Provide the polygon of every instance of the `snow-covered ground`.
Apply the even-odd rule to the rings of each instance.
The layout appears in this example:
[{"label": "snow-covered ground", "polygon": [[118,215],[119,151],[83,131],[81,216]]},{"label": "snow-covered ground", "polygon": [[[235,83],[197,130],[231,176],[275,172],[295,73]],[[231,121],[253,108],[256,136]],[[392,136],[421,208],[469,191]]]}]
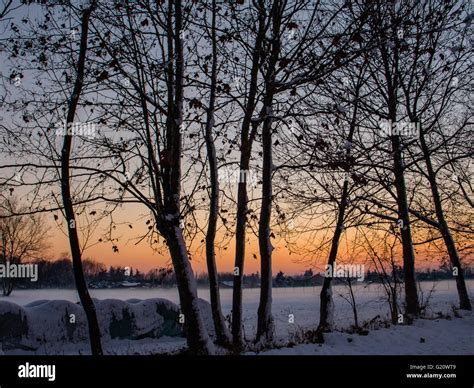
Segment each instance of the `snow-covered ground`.
[{"label": "snow-covered ground", "polygon": [[[424,299],[433,290],[426,314],[429,319],[418,319],[414,325],[393,327],[372,330],[365,336],[344,333],[353,323],[351,306],[339,295],[347,295],[347,289],[342,286],[334,286],[335,306],[335,324],[338,331],[332,334],[327,334],[325,345],[299,345],[289,348],[272,350],[264,354],[474,354],[474,315],[463,313],[459,319],[453,315],[453,307],[458,304],[455,283],[451,281],[442,281],[437,283],[425,282],[421,283]],[[278,288],[273,290],[273,310],[276,326],[276,337],[283,343],[297,339],[305,329],[314,329],[317,325],[319,314],[319,298],[320,286],[311,288]],[[178,338],[162,338],[154,340],[112,340],[103,345],[107,353],[118,354],[145,354],[177,351],[185,346],[185,340]],[[355,288],[355,293],[360,325],[378,316],[377,321],[388,319],[388,306],[380,285],[357,284]],[[178,295],[176,289],[116,289],[114,290],[91,290],[92,296],[98,299],[136,299],[163,298],[178,303]],[[78,299],[75,290],[15,290],[10,297],[0,299],[23,305],[39,299],[61,299],[76,302]],[[259,289],[245,289],[244,294],[244,326],[247,339],[252,339],[255,332],[259,293]],[[82,346],[65,344],[59,351],[62,354],[88,354],[88,344]],[[221,289],[221,295],[224,314],[230,314],[232,297],[230,289]],[[36,352],[50,354],[59,350],[45,347]],[[207,289],[199,289],[199,297],[209,300]],[[467,281],[470,290],[474,290],[474,280]],[[452,319],[437,319],[441,316],[448,316]]]},{"label": "snow-covered ground", "polygon": [[325,343],[321,345],[315,344],[303,344],[279,349],[275,349],[260,353],[266,355],[474,355],[474,314],[470,312],[461,312],[459,318],[444,319],[420,319],[415,321],[413,325],[407,326],[393,326],[371,331],[365,336],[340,332],[329,333],[325,334]]},{"label": "snow-covered ground", "polygon": [[[173,354],[185,349],[186,343],[185,338],[175,337],[163,337],[159,339],[125,340],[111,340],[102,342],[104,353],[108,355],[139,355],[162,354]],[[65,343],[60,345],[54,344],[43,345],[35,351],[26,351],[18,349],[14,350],[0,351],[0,354],[11,355],[90,355],[90,344],[85,342],[84,343],[74,344]]]}]

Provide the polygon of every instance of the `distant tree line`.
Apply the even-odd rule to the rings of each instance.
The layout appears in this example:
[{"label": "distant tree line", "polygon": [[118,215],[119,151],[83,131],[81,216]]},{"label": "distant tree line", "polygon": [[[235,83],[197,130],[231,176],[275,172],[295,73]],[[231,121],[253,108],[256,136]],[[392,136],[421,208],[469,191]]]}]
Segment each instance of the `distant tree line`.
[{"label": "distant tree line", "polygon": [[[132,267],[112,266],[108,267],[104,264],[91,259],[85,259],[83,263],[86,280],[90,288],[115,288],[129,286],[133,283],[138,283],[142,287],[176,287],[176,277],[171,267],[154,268],[145,273]],[[32,282],[28,279],[15,279],[15,288],[26,289],[49,288],[74,288],[74,278],[72,262],[69,258],[61,258],[53,261],[42,259],[37,259],[32,262],[38,265],[38,281]],[[319,273],[309,269],[300,274],[292,275],[286,275],[283,271],[279,271],[272,279],[273,287],[279,288],[292,287],[307,287],[322,286],[324,277]],[[417,272],[417,280],[422,281],[452,280],[452,270],[445,264],[436,269],[427,269]],[[243,275],[243,283],[246,288],[258,288],[262,282],[259,272]],[[219,276],[222,288],[232,288],[233,272],[222,272]],[[365,276],[364,283],[378,283],[382,280],[379,272],[368,270]],[[197,285],[201,287],[207,287],[209,283],[208,273],[201,273],[196,275]],[[474,279],[474,270],[466,266],[465,273],[466,279]],[[403,270],[400,266],[394,274],[400,282],[403,278]],[[338,283],[339,278],[333,280]]]},{"label": "distant tree line", "polygon": [[[120,286],[120,282],[139,283],[148,284],[151,286],[173,286],[177,283],[173,271],[169,268],[159,268],[153,269],[145,273],[131,267],[111,266],[108,268],[102,263],[86,258],[83,262],[84,273],[86,281],[91,288],[107,288]],[[44,259],[37,259],[31,262],[38,265],[38,281],[32,282],[28,279],[15,279],[15,286],[18,288],[73,288],[75,287],[72,261],[68,258],[62,258],[53,261]]]}]

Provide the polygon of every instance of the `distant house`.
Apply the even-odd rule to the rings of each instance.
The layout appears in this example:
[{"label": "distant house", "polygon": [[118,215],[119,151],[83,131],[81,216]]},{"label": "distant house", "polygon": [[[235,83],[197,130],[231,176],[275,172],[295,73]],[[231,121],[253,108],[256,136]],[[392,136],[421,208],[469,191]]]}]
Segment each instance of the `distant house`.
[{"label": "distant house", "polygon": [[118,284],[122,287],[130,288],[133,287],[140,287],[142,283],[136,282],[123,281]]}]

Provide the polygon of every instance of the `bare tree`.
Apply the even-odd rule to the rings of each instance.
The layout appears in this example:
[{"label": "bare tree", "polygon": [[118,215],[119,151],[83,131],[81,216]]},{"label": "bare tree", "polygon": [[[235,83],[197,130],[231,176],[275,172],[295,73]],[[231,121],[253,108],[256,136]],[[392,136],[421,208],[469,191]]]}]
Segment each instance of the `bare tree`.
[{"label": "bare tree", "polygon": [[250,68],[250,77],[246,94],[245,103],[243,107],[243,117],[240,130],[240,153],[239,168],[241,177],[238,184],[235,236],[235,254],[232,311],[232,334],[234,347],[238,350],[243,347],[242,322],[242,295],[245,255],[246,233],[246,226],[248,210],[247,176],[249,169],[253,143],[257,134],[258,124],[252,120],[258,101],[259,71],[261,62],[263,43],[265,37],[266,21],[264,10],[259,7],[256,19],[256,23],[252,26],[252,30],[255,31],[254,47],[249,47],[251,53]]},{"label": "bare tree", "polygon": [[[369,21],[369,25],[377,43],[375,50],[370,52],[371,61],[369,63],[370,72],[377,92],[383,102],[383,111],[373,106],[374,114],[381,118],[390,128],[397,123],[400,115],[401,63],[404,47],[400,39],[400,31],[413,15],[412,11],[414,6],[408,2],[394,3],[374,2]],[[402,134],[396,131],[389,131],[388,136],[391,149],[394,192],[394,196],[397,204],[398,223],[400,231],[403,253],[404,283],[405,287],[406,311],[407,315],[412,316],[418,315],[419,311],[415,274],[415,256],[413,245],[405,171],[404,152],[405,145],[402,138]]]},{"label": "bare tree", "polygon": [[276,90],[275,84],[277,73],[277,65],[281,55],[281,43],[280,38],[286,2],[279,3],[274,1],[270,11],[271,19],[270,33],[272,37],[269,42],[269,55],[267,67],[264,77],[265,96],[263,101],[264,117],[262,129],[262,195],[258,234],[261,265],[261,288],[258,312],[258,321],[256,341],[264,340],[268,342],[272,340],[274,328],[273,318],[271,310],[272,302],[272,255],[273,247],[271,241],[270,221],[272,212],[273,190],[272,186],[273,176],[273,150],[272,121],[274,120],[273,101]]},{"label": "bare tree", "polygon": [[399,321],[399,299],[401,284],[400,276],[402,273],[402,269],[397,261],[398,254],[397,249],[398,241],[396,236],[387,231],[381,239],[378,233],[373,237],[369,236],[368,233],[362,233],[365,241],[363,245],[368,255],[381,282],[387,297],[387,302],[389,306],[391,321],[395,326]]},{"label": "bare tree", "polygon": [[[466,70],[465,64],[466,54],[462,52],[450,53],[448,49],[457,41],[462,41],[465,33],[463,26],[463,10],[466,4],[452,2],[439,9],[435,17],[436,4],[429,2],[417,5],[402,1],[396,5],[378,7],[372,18],[378,41],[377,55],[371,56],[371,79],[375,82],[374,91],[380,101],[369,97],[364,109],[375,117],[380,117],[386,127],[380,126],[381,138],[390,139],[393,159],[393,167],[383,172],[376,171],[384,164],[371,157],[369,163],[373,164],[376,178],[397,205],[392,207],[387,200],[369,195],[365,198],[384,213],[387,220],[391,217],[386,214],[396,212],[398,219],[393,221],[399,226],[405,261],[405,292],[407,312],[411,316],[416,307],[415,298],[416,284],[412,276],[414,265],[413,238],[417,221],[422,221],[426,227],[440,231],[454,267],[461,270],[461,276],[456,277],[461,304],[467,306],[467,291],[464,285],[459,256],[455,252],[455,244],[442,210],[441,198],[435,176],[450,163],[444,154],[447,146],[450,154],[456,153],[454,160],[469,158],[469,152],[459,153],[453,150],[461,150],[462,146],[454,144],[463,130],[454,135],[444,136],[444,141],[427,144],[427,135],[436,133],[442,119],[450,109],[459,109],[456,91],[462,90],[462,81],[458,87],[453,87],[452,80],[457,72],[461,79]],[[428,191],[433,198],[434,212],[418,194],[427,190],[419,179],[425,179],[429,182]],[[373,149],[373,156],[388,152],[381,141]],[[435,172],[431,160],[445,159]],[[395,178],[393,191],[387,174],[390,169]],[[457,232],[469,231],[461,222],[456,228]],[[387,113],[382,115],[376,104],[385,107]],[[438,237],[432,236],[426,241],[435,241]],[[411,215],[411,225],[406,224]]]},{"label": "bare tree", "polygon": [[[94,303],[89,293],[85,279],[82,261],[82,256],[76,224],[76,218],[71,194],[70,171],[70,158],[73,134],[66,132],[64,138],[61,156],[61,191],[64,210],[64,215],[67,223],[69,240],[73,265],[74,276],[79,298],[86,314],[88,324],[91,347],[91,351],[93,355],[100,355],[103,353],[101,341],[101,334]],[[67,111],[66,124],[68,129],[74,123],[75,119],[78,102],[81,97],[86,61],[86,54],[88,46],[89,22],[91,14],[96,6],[94,1],[89,8],[84,10],[81,18],[80,47],[78,57],[76,78]]]},{"label": "bare tree", "polygon": [[[262,275],[261,296],[259,308],[259,323],[257,329],[257,341],[261,339],[271,340],[273,328],[271,310],[271,256],[273,248],[270,239],[273,234],[270,228],[272,204],[276,197],[273,193],[273,175],[277,169],[284,170],[279,166],[273,166],[273,149],[278,142],[273,136],[278,124],[287,124],[287,119],[292,116],[291,105],[282,102],[291,95],[297,95],[297,91],[310,83],[322,82],[331,72],[353,60],[360,52],[359,48],[351,51],[350,44],[357,39],[359,29],[363,19],[363,8],[355,9],[344,5],[335,7],[328,13],[318,6],[309,2],[273,2],[268,5],[262,1],[254,4],[258,16],[259,26],[264,25],[264,31],[255,30],[255,46],[248,51],[256,50],[259,46],[260,59],[254,56],[252,62],[252,71],[256,66],[262,77],[261,107],[257,117],[251,119],[252,129],[248,138],[249,125],[244,118],[241,131],[241,171],[246,171],[249,166],[248,161],[242,155],[251,155],[247,145],[251,145],[260,125],[262,126],[262,197],[258,233]],[[242,274],[245,233],[245,208],[242,204],[247,201],[245,182],[240,182],[237,209],[237,227],[235,236],[237,245],[235,267]],[[237,276],[234,283],[233,324],[234,343],[241,343],[241,338],[237,337],[241,326],[241,285]],[[337,29],[331,30],[336,18],[340,23]],[[362,18],[353,24],[355,13]],[[256,74],[254,79],[256,88],[258,79]],[[327,45],[321,44],[327,38]],[[316,48],[319,43],[321,47]]]},{"label": "bare tree", "polygon": [[360,329],[359,322],[357,305],[355,297],[353,282],[353,280],[350,276],[346,278],[342,278],[341,280],[348,290],[349,291],[348,295],[341,293],[339,296],[345,300],[350,306],[352,311],[354,322],[354,328],[357,332]]},{"label": "bare tree", "polygon": [[[49,229],[45,222],[43,215],[39,214],[31,215],[17,215],[25,212],[25,207],[20,204],[18,198],[8,195],[3,198],[0,210],[0,241],[1,263],[6,265],[7,263],[16,264],[20,264],[25,260],[32,259],[43,253],[48,246],[47,241],[49,233]],[[14,288],[14,279],[7,277],[1,279],[3,292],[3,296],[9,296],[12,292]]]},{"label": "bare tree", "polygon": [[219,284],[218,275],[216,265],[216,256],[215,251],[217,226],[219,211],[219,186],[218,163],[215,146],[213,129],[215,120],[214,115],[215,108],[218,76],[218,55],[216,27],[217,9],[216,1],[213,0],[211,10],[212,14],[211,18],[210,35],[210,39],[212,47],[212,59],[210,79],[211,83],[209,89],[209,101],[207,109],[205,128],[205,138],[209,168],[211,190],[209,208],[209,218],[206,236],[206,256],[208,272],[211,305],[217,340],[219,344],[229,346],[232,340],[223,315],[220,301]]},{"label": "bare tree", "polygon": [[[469,34],[464,18],[463,12],[467,3],[449,2],[438,13],[437,17],[431,16],[431,7],[427,4],[419,7],[417,14],[425,19],[416,26],[417,32],[406,31],[406,43],[419,49],[412,51],[409,60],[413,66],[406,66],[410,76],[402,77],[401,85],[406,102],[407,113],[411,122],[416,123],[419,134],[419,143],[426,170],[425,176],[429,183],[436,220],[435,225],[441,234],[453,268],[460,302],[460,309],[472,310],[464,278],[462,265],[456,244],[445,216],[437,176],[439,170],[434,166],[433,159],[436,155],[436,148],[430,146],[427,140],[428,135],[438,126],[444,126],[440,121],[447,111],[462,109],[458,104],[452,103],[461,100],[463,91],[466,87],[464,82],[469,82],[471,61],[468,53],[461,46],[468,44]],[[456,159],[470,158],[469,152],[464,155],[458,155]],[[422,69],[415,65],[418,61],[426,64]],[[461,48],[452,50],[453,41],[457,43]],[[438,141],[434,145],[439,147]]]},{"label": "bare tree", "polygon": [[[108,98],[113,109],[104,105],[101,110],[108,125],[128,131],[129,135],[117,141],[106,138],[95,144],[97,152],[116,156],[113,165],[101,173],[120,191],[129,197],[118,200],[142,204],[150,211],[154,224],[149,226],[149,236],[163,237],[170,255],[176,277],[189,348],[190,352],[197,354],[209,354],[214,351],[199,310],[196,284],[183,231],[183,220],[193,206],[187,201],[182,201],[183,195],[182,188],[183,170],[182,159],[184,142],[185,90],[187,78],[184,47],[186,23],[191,15],[189,7],[183,7],[181,2],[171,1],[154,4],[145,1],[135,5],[120,4],[113,10],[100,6],[100,16],[93,27],[104,50],[105,57],[100,59],[99,70],[102,63],[113,64],[111,73],[105,72],[100,80],[115,97]],[[195,188],[188,193],[183,198],[191,198]],[[151,47],[159,48],[151,55]],[[130,45],[124,45],[123,41],[129,41]]]},{"label": "bare tree", "polygon": [[[356,178],[355,171],[355,159],[351,152],[353,142],[359,119],[359,100],[366,68],[363,64],[359,69],[355,80],[354,91],[351,93],[353,97],[352,104],[353,106],[350,114],[349,123],[349,131],[343,147],[343,156],[342,165],[344,172],[344,179],[340,196],[337,202],[338,211],[337,212],[337,218],[331,243],[331,247],[329,252],[327,265],[333,267],[336,261],[341,237],[345,229],[346,220],[347,216],[346,212],[350,205],[351,187],[351,175]],[[332,323],[333,306],[331,286],[332,277],[325,277],[320,297],[320,319],[318,329],[320,331],[330,331]],[[350,82],[348,76],[346,79]]]}]

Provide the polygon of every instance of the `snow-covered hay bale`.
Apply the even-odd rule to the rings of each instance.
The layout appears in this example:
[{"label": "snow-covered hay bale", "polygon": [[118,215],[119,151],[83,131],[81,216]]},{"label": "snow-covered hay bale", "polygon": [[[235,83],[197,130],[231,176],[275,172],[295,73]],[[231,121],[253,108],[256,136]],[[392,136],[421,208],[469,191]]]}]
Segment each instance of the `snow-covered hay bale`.
[{"label": "snow-covered hay bale", "polygon": [[[36,301],[23,307],[9,302],[0,302],[0,341],[5,349],[36,349],[43,344],[62,343],[74,343],[88,341],[88,330],[86,316],[81,305],[61,300],[54,300],[50,301]],[[134,340],[146,338],[159,338],[163,336],[183,336],[182,326],[179,322],[179,307],[170,301],[156,298],[157,299],[123,301],[114,299],[94,300],[96,307],[102,338],[106,340],[113,339],[125,339]]]},{"label": "snow-covered hay bale", "polygon": [[72,302],[63,300],[53,300],[49,301],[42,301],[43,303],[34,302],[31,304],[24,306],[28,320],[28,342],[31,347],[41,344],[55,342],[70,342],[75,343],[83,341],[88,335],[88,328],[85,314],[81,306]]},{"label": "snow-covered hay bale", "polygon": [[[139,338],[148,337],[147,333],[152,333],[152,337],[157,338],[163,336],[169,336],[171,337],[183,335],[182,326],[179,322],[179,307],[175,304],[167,300],[158,298],[154,298],[141,301],[131,304],[131,308],[142,318],[135,328],[136,332],[135,335]],[[161,324],[158,326],[153,322],[157,317],[161,318]]]},{"label": "snow-covered hay bale", "polygon": [[22,307],[10,302],[0,302],[0,341],[5,349],[18,347],[24,337],[25,339],[28,334],[28,322],[25,310]]},{"label": "snow-covered hay bale", "polygon": [[179,322],[179,310],[178,306],[167,300],[157,298],[155,299],[123,301],[112,299],[98,301],[97,305],[98,317],[102,331],[102,335],[113,339],[124,339],[158,338],[162,336],[182,336],[182,328]]},{"label": "snow-covered hay bale", "polygon": [[133,332],[135,316],[130,310],[129,305],[122,300],[110,299],[100,301],[96,301],[96,307],[99,323],[101,330],[101,334],[103,338],[122,339],[131,337]]}]

